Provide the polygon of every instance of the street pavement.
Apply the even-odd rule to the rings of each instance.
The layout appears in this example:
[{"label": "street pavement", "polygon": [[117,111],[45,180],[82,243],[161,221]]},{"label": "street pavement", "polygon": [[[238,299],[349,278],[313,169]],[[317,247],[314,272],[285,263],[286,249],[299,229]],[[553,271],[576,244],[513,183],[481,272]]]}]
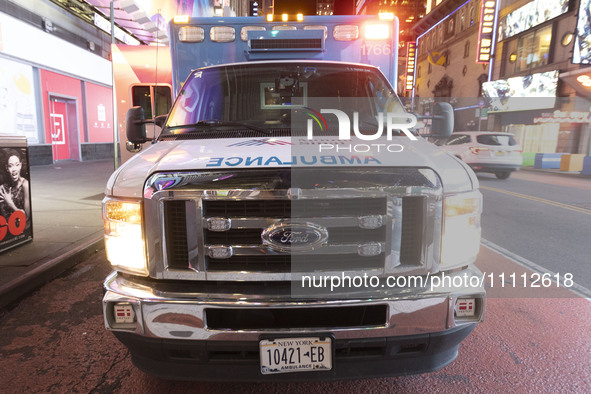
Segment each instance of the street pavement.
[{"label": "street pavement", "polygon": [[[104,248],[101,204],[106,183],[114,168],[113,160],[82,162],[59,162],[52,165],[30,167],[31,177],[30,185],[32,201],[33,241],[0,253],[0,308],[6,307],[22,298],[52,279]],[[559,176],[583,176],[578,173],[567,173],[550,170],[537,170],[525,168],[521,171],[541,171]]]},{"label": "street pavement", "polygon": [[33,240],[0,253],[0,308],[8,306],[93,254],[104,248],[101,205],[107,180],[115,168],[113,160],[78,162],[69,161],[43,166],[31,166],[30,171],[30,184],[33,230]]}]

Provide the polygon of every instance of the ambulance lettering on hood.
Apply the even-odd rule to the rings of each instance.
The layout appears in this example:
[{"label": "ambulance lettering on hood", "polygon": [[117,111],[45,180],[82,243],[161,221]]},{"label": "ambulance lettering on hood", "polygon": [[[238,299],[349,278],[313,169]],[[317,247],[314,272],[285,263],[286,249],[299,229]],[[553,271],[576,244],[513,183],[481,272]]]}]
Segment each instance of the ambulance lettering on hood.
[{"label": "ambulance lettering on hood", "polygon": [[309,165],[311,166],[320,164],[327,165],[381,165],[383,162],[372,156],[348,156],[323,155],[319,156],[292,156],[291,161],[284,161],[276,156],[264,157],[265,156],[247,157],[218,157],[210,158],[205,167],[220,167],[224,166],[233,167],[242,165],[247,167],[252,166],[285,166],[290,165],[294,166],[303,165]]}]

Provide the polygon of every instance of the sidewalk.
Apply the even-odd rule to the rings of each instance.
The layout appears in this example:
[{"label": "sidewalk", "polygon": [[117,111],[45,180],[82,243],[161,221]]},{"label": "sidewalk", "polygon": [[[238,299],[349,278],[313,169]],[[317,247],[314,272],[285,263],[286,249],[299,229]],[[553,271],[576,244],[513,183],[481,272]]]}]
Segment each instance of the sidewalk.
[{"label": "sidewalk", "polygon": [[0,253],[0,308],[17,300],[104,247],[103,242],[103,226],[101,204],[106,183],[114,168],[113,160],[102,160],[85,162],[67,162],[44,166],[32,166],[30,183],[33,226],[33,241]]}]

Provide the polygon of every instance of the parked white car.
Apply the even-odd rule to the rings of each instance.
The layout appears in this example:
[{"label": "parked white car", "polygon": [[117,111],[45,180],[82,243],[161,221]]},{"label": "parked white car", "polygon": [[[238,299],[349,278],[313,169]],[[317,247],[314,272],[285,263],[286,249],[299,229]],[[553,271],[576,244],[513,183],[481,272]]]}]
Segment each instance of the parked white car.
[{"label": "parked white car", "polygon": [[476,172],[481,172],[494,173],[498,179],[507,179],[513,171],[519,170],[522,164],[522,148],[516,141],[513,134],[508,133],[484,131],[464,131],[460,132],[455,132],[445,140],[438,142],[439,146],[462,160],[467,164]]}]

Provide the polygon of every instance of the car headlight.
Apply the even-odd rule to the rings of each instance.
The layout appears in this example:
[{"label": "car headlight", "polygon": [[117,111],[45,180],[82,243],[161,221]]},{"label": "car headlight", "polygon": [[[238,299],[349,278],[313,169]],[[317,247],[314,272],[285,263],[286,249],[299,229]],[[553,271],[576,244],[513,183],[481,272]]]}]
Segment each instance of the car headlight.
[{"label": "car headlight", "polygon": [[477,256],[480,246],[481,229],[480,220],[482,209],[482,194],[477,190],[446,196],[444,202],[444,223],[441,252],[441,262],[440,269],[445,270],[459,267],[473,263]]},{"label": "car headlight", "polygon": [[105,247],[108,260],[115,269],[141,275],[147,276],[148,272],[146,263],[145,250],[145,246],[142,234],[142,225],[141,202],[137,201],[125,201],[108,198],[103,199],[103,211],[105,242]]}]

